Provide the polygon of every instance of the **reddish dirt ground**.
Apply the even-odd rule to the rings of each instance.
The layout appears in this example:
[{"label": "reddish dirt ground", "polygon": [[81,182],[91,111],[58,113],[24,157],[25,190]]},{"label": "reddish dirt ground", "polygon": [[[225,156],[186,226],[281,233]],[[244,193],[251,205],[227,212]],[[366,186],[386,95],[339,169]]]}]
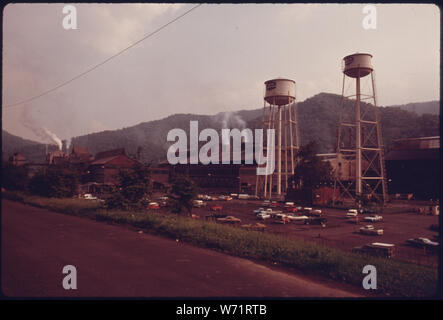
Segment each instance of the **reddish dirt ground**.
[{"label": "reddish dirt ground", "polygon": [[[241,219],[241,223],[237,227],[242,224],[253,224],[257,222],[266,224],[266,232],[274,233],[306,241],[315,242],[326,246],[348,251],[355,247],[374,242],[392,243],[396,246],[394,258],[436,268],[438,264],[438,253],[424,252],[424,249],[408,246],[405,241],[410,238],[425,237],[433,240],[433,236],[439,233],[430,229],[430,224],[438,224],[438,216],[420,215],[411,212],[399,213],[384,213],[382,221],[373,223],[361,221],[357,224],[350,223],[346,217],[346,210],[317,207],[313,209],[321,209],[327,221],[326,228],[319,225],[306,225],[302,222],[291,222],[283,225],[274,223],[274,219],[257,220],[253,210],[263,207],[261,200],[239,200],[235,199],[230,201],[208,201],[206,207],[198,208],[193,208],[192,213],[198,215],[202,220],[207,215],[211,214],[209,207],[213,205],[222,205],[224,209],[220,213],[234,216]],[[384,234],[380,236],[366,235],[359,233],[359,228],[371,224],[378,229],[384,229]],[[274,208],[285,212],[285,207]],[[362,214],[362,218],[372,214]],[[161,211],[168,211],[162,207]],[[418,204],[409,204],[413,206]]]},{"label": "reddish dirt ground", "polygon": [[[173,240],[138,232],[121,225],[111,225],[80,217],[71,216],[25,205],[3,199],[1,220],[2,224],[1,235],[2,252],[1,261],[1,293],[9,297],[160,297],[184,298],[189,297],[341,297],[359,297],[368,295],[365,289],[334,282],[326,278],[315,279],[283,269],[279,270],[244,259],[197,247]],[[62,271],[65,265],[75,266],[77,273],[77,290],[65,290],[62,285],[65,275]]]}]

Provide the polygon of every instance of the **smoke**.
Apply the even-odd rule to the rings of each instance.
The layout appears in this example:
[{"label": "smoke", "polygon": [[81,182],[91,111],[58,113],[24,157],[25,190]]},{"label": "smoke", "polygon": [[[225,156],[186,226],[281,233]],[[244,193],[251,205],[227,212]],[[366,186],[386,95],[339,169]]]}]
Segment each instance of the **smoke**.
[{"label": "smoke", "polygon": [[58,146],[61,151],[62,148],[62,144],[61,139],[60,139],[53,133],[46,128],[44,127],[37,126],[34,122],[31,116],[28,112],[26,106],[23,106],[20,120],[23,125],[27,128],[31,130],[34,134],[44,142],[47,143],[54,143]]},{"label": "smoke", "polygon": [[60,151],[62,148],[62,143],[61,139],[60,139],[53,133],[47,129],[48,128],[43,127],[44,132],[50,137],[50,139],[58,145]]},{"label": "smoke", "polygon": [[225,112],[222,114],[221,125],[222,123],[222,128],[235,127],[239,128],[241,130],[245,128],[246,124],[246,122],[242,119],[240,115],[239,115],[234,112]]},{"label": "smoke", "polygon": [[[221,119],[219,120],[223,129],[232,128],[238,128],[239,130],[243,130],[246,126],[246,122],[235,112],[225,112],[221,114]],[[222,136],[222,144],[225,145],[229,145],[229,141],[227,137]],[[247,142],[246,139],[243,141]]]}]

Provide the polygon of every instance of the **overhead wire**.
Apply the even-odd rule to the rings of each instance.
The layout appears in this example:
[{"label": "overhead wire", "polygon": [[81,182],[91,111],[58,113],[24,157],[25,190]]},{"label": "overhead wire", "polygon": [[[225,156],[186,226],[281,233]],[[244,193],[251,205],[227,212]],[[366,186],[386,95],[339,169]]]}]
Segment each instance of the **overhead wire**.
[{"label": "overhead wire", "polygon": [[69,84],[74,81],[82,77],[103,65],[113,59],[145,40],[151,37],[170,25],[182,18],[194,10],[204,4],[200,3],[175,18],[167,23],[161,26],[147,35],[116,53],[99,63],[91,67],[79,74],[70,79],[59,84],[54,87],[43,92],[39,94],[15,103],[4,105],[3,108],[9,108],[27,103],[33,101]]}]

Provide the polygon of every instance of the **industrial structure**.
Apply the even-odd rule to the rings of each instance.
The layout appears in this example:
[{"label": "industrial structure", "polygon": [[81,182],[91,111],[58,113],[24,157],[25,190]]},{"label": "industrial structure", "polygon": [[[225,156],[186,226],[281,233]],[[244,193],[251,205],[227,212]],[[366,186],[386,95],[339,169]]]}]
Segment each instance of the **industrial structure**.
[{"label": "industrial structure", "polygon": [[440,181],[440,136],[434,136],[432,137],[408,138],[394,140],[394,144],[385,157],[386,163],[388,184],[390,193],[395,196],[411,195],[416,199],[424,200],[435,199],[439,199],[440,193],[439,187]]},{"label": "industrial structure", "polygon": [[[358,203],[362,199],[370,200],[385,204],[387,200],[387,188],[383,152],[383,145],[376,101],[374,70],[371,63],[372,55],[365,53],[357,53],[343,57],[343,75],[341,109],[338,132],[337,159],[341,159],[338,164],[338,168],[345,165],[349,170],[345,173],[341,170],[335,170],[334,189],[339,189],[340,199],[350,199]],[[348,95],[345,91],[346,78],[355,84],[355,91]],[[370,74],[370,81],[367,92],[362,87],[362,79]]]},{"label": "industrial structure", "polygon": [[[296,165],[295,155],[299,147],[299,139],[296,104],[295,87],[295,82],[292,80],[279,78],[266,81],[265,86],[264,104],[262,118],[262,125],[265,138],[267,129],[274,129],[276,137],[275,157],[275,169],[272,174],[258,175],[256,177],[255,195],[265,198],[272,198],[275,191],[274,196],[278,198],[282,197],[288,188],[288,180],[294,173],[294,169]],[[267,162],[261,165],[263,159],[259,159],[258,168],[271,165]],[[263,148],[266,157],[268,151],[267,142]]]}]

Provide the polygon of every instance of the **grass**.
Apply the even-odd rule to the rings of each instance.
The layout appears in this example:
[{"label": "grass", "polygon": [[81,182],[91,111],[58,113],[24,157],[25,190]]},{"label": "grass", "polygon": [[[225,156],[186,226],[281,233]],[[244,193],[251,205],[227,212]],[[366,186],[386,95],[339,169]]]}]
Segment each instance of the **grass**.
[{"label": "grass", "polygon": [[363,256],[297,240],[289,240],[284,236],[254,231],[245,230],[202,220],[191,219],[187,217],[143,211],[144,212],[133,212],[104,209],[99,203],[80,199],[50,199],[27,195],[20,193],[5,191],[3,197],[31,205],[74,215],[86,216],[101,221],[132,225],[149,233],[164,236],[200,246],[242,257],[278,263],[282,265],[292,267],[307,273],[325,276],[331,279],[349,283],[361,288],[364,275],[361,271],[367,263],[377,267],[377,292],[396,297],[430,297],[436,292],[437,284],[437,271],[429,268],[394,260]]}]

